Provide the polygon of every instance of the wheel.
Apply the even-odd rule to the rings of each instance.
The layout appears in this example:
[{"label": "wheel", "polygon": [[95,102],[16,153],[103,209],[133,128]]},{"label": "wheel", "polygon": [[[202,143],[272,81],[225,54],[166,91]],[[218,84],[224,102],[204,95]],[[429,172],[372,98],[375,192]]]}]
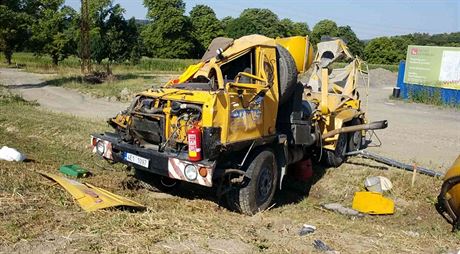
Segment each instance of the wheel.
[{"label": "wheel", "polygon": [[296,65],[289,51],[282,46],[277,44],[276,48],[277,52],[277,56],[279,81],[279,105],[281,105],[288,101],[290,97],[295,89],[295,85],[297,84],[297,74],[298,76]]},{"label": "wheel", "polygon": [[326,162],[327,165],[333,167],[338,167],[345,162],[346,158],[345,154],[347,150],[348,136],[346,133],[341,133],[338,138],[335,150],[326,150],[325,158]]},{"label": "wheel", "polygon": [[264,150],[256,155],[247,168],[247,174],[250,178],[246,178],[240,186],[236,187],[227,194],[227,200],[230,207],[232,209],[248,215],[253,215],[268,208],[272,201],[275,193],[278,181],[278,171],[274,154],[271,150]]},{"label": "wheel", "polygon": [[[361,149],[362,145],[362,140],[363,136],[362,135],[362,131],[355,131],[357,132],[352,132],[348,134],[348,141],[347,150],[348,152],[357,151]],[[362,124],[362,123],[361,119],[357,118],[354,118],[351,122],[350,126],[358,125]]]},{"label": "wheel", "polygon": [[163,176],[152,173],[142,170],[136,169],[135,171],[135,175],[134,175],[137,180],[139,180],[139,185],[144,188],[150,190],[155,191],[166,192],[170,192],[175,190],[179,187],[180,183],[180,181],[178,180]]}]

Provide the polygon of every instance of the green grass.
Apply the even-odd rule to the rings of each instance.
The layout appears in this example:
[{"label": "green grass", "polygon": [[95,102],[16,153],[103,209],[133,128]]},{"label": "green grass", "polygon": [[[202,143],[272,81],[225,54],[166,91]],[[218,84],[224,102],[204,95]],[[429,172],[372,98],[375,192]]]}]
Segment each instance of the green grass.
[{"label": "green grass", "polygon": [[[436,213],[433,204],[442,181],[438,179],[418,175],[414,187],[410,185],[412,174],[397,169],[381,170],[375,162],[352,157],[348,163],[337,169],[330,170],[312,187],[309,197],[300,201],[278,206],[252,217],[237,214],[218,206],[214,200],[212,191],[195,188],[186,188],[176,196],[163,196],[143,189],[129,190],[122,187],[123,180],[129,173],[123,165],[111,165],[93,155],[88,146],[90,133],[109,130],[104,121],[92,121],[66,115],[47,112],[2,89],[0,100],[0,144],[16,148],[25,153],[32,161],[24,163],[0,161],[0,252],[10,253],[53,252],[60,253],[79,252],[180,253],[237,251],[241,253],[310,253],[314,251],[312,245],[313,239],[319,239],[341,253],[361,253],[365,252],[390,253],[445,253],[458,247],[459,236],[451,233],[449,225]],[[133,213],[117,210],[109,210],[87,213],[76,205],[69,194],[56,185],[32,171],[39,170],[56,173],[59,165],[77,163],[90,170],[94,175],[84,181],[145,204],[149,208],[144,212]],[[350,208],[354,192],[361,190],[363,181],[369,175],[384,175],[393,182],[394,188],[388,196],[396,201],[396,214],[388,216],[367,216],[361,219],[352,219],[320,208],[320,203],[339,202]],[[298,232],[304,223],[314,225],[318,228],[314,235],[299,237]],[[406,230],[420,233],[419,237],[406,236]],[[285,190],[284,197],[291,197],[295,194]]]},{"label": "green grass", "polygon": [[[409,97],[407,101],[410,102],[427,104],[432,105],[443,108],[447,108],[456,110],[460,110],[460,105],[454,104],[453,103],[447,104],[443,101],[439,89],[434,90],[416,89],[410,89],[408,92]],[[391,95],[390,95],[389,99],[398,100],[403,100],[400,98],[395,98]]]},{"label": "green grass", "polygon": [[[13,66],[17,65],[24,68],[28,71],[42,73],[54,73],[67,74],[71,73],[76,74],[80,73],[80,62],[79,58],[72,56],[60,62],[57,67],[53,65],[50,57],[45,55],[43,56],[36,56],[32,53],[24,52],[18,52],[13,54]],[[128,63],[117,64],[113,64],[112,68],[115,73],[150,72],[173,72],[175,73],[184,71],[189,65],[197,62],[199,60],[191,59],[160,59],[143,57],[138,65],[132,65]],[[105,71],[106,69],[106,62],[104,62],[100,65],[93,64],[94,70]],[[0,66],[6,67],[4,55],[0,55]]]},{"label": "green grass", "polygon": [[88,94],[97,98],[108,98],[113,101],[120,101],[124,102],[131,101],[134,95],[151,87],[159,87],[164,84],[174,76],[174,74],[153,74],[149,75],[143,74],[119,74],[109,78],[110,79],[101,84],[94,84],[85,82],[80,76],[73,75],[65,76],[60,76],[51,79],[45,82],[46,85],[63,87],[77,90],[83,93]]}]

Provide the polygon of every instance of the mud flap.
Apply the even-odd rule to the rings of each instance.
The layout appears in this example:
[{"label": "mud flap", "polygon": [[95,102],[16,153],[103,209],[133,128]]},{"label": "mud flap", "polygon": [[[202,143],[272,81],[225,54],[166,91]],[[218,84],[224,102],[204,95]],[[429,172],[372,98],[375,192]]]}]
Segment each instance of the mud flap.
[{"label": "mud flap", "polygon": [[287,173],[287,168],[288,164],[287,160],[288,156],[288,145],[287,136],[285,135],[279,135],[278,137],[278,141],[279,145],[277,146],[276,147],[275,152],[277,160],[276,161],[278,166],[281,170],[279,180],[279,188],[281,191],[283,182],[284,177]]}]

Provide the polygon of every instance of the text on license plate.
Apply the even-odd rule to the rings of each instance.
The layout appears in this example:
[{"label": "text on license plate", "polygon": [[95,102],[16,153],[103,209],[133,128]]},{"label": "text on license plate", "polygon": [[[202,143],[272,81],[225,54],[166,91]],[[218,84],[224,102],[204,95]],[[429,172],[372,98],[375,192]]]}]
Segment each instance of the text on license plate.
[{"label": "text on license plate", "polygon": [[149,167],[149,159],[144,158],[130,153],[126,153],[125,152],[124,157],[125,160],[133,163],[144,167],[147,168]]}]

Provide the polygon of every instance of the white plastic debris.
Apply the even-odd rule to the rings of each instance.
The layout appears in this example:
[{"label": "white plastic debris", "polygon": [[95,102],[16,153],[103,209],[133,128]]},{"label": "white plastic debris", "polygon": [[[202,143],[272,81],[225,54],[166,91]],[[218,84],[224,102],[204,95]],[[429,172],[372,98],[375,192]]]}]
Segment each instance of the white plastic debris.
[{"label": "white plastic debris", "polygon": [[381,176],[375,176],[371,177],[368,177],[364,182],[364,184],[367,190],[373,192],[377,192],[382,193],[385,191],[389,191],[393,186],[391,182],[388,178]]},{"label": "white plastic debris", "polygon": [[26,156],[17,150],[13,148],[10,148],[6,146],[3,146],[0,150],[0,160],[12,161],[21,162],[25,160],[26,158]]}]

